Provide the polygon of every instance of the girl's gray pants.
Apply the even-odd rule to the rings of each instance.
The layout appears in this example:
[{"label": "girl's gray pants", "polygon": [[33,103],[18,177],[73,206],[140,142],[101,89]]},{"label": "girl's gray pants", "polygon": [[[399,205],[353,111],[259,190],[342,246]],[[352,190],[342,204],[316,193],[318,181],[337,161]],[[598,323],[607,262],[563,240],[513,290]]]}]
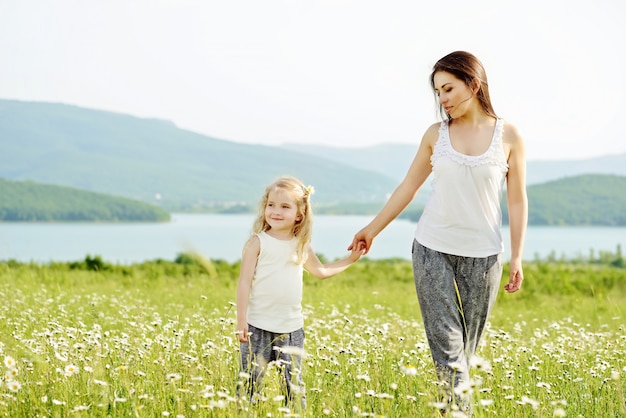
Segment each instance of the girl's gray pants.
[{"label": "girl's gray pants", "polygon": [[301,366],[305,335],[303,328],[290,333],[276,333],[257,328],[249,324],[249,331],[248,342],[240,343],[241,365],[241,371],[248,375],[245,384],[245,390],[249,400],[254,403],[255,397],[260,391],[262,382],[267,366],[271,362],[276,362],[281,372],[281,386],[286,398],[286,405],[298,409],[306,409],[306,399]]}]

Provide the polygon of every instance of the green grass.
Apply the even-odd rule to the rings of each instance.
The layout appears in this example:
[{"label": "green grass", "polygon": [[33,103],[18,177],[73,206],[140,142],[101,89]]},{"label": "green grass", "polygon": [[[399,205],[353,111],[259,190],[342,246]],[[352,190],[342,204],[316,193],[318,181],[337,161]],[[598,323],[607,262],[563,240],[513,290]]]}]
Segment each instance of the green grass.
[{"label": "green grass", "polygon": [[[238,410],[234,393],[239,381],[234,300],[239,265],[216,260],[199,263],[192,257],[180,256],[176,262],[157,261],[130,266],[114,266],[92,257],[80,263],[43,265],[0,262],[0,361],[1,378],[0,393],[0,416],[25,417],[226,416],[289,416],[280,397],[276,367],[271,367],[265,379],[264,400]],[[521,417],[584,416],[616,417],[625,415],[624,387],[626,378],[624,311],[626,304],[626,269],[605,265],[533,262],[525,265],[526,281],[521,292],[511,295],[500,292],[478,355],[486,361],[472,371],[474,416]],[[433,402],[437,391],[432,363],[421,322],[409,262],[400,260],[361,261],[336,278],[324,281],[305,276],[304,308],[306,312],[304,377],[307,388],[307,416],[361,416],[418,417],[438,416]]]}]

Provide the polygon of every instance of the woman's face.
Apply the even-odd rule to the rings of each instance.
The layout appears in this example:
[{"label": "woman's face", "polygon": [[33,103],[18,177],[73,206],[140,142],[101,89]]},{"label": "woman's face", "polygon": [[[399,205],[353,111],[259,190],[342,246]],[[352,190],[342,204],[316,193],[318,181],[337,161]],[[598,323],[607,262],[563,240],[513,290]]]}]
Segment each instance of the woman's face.
[{"label": "woman's face", "polygon": [[471,89],[461,80],[456,77],[452,74],[444,71],[438,71],[433,78],[435,92],[439,98],[439,102],[450,117],[455,118],[463,115],[474,101],[475,95]]}]

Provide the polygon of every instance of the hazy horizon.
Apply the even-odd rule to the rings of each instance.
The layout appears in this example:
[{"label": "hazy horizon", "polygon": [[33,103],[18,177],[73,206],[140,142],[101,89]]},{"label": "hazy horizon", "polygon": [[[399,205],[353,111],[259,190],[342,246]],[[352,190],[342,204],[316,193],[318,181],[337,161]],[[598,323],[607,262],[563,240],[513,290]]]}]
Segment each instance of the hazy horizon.
[{"label": "hazy horizon", "polygon": [[281,0],[226,2],[214,0],[115,0],[99,3],[60,0],[53,2],[0,0],[0,56],[8,65],[0,66],[0,93],[8,99],[55,102],[149,118],[170,120],[181,128],[228,141],[270,145],[294,143],[351,147],[386,143],[417,144],[426,128],[437,120],[436,106],[427,80],[434,61],[453,50],[469,50],[485,63],[494,107],[500,116],[519,127],[526,141],[528,160],[577,160],[626,152],[626,140],[617,129],[626,100],[626,85],[619,70],[626,62],[626,49],[614,47],[619,40],[626,39],[626,3],[607,0],[501,2],[497,0],[447,1],[444,7],[434,2],[423,4],[409,0],[396,0],[382,4],[372,0],[308,1]]}]

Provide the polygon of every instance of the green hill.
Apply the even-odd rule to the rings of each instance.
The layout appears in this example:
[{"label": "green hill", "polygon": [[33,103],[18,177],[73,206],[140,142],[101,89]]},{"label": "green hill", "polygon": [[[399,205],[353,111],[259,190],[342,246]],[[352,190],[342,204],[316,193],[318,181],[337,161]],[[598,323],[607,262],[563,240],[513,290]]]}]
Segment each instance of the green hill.
[{"label": "green hill", "polygon": [[61,104],[0,100],[0,177],[15,180],[30,180],[42,183],[61,185],[126,197],[157,204],[169,210],[183,210],[236,203],[256,205],[265,186],[277,176],[285,174],[294,175],[315,186],[318,192],[315,197],[318,202],[371,202],[383,201],[396,185],[396,181],[379,173],[351,167],[340,162],[295,152],[277,147],[236,143],[217,139],[180,129],[170,122],[82,108]]},{"label": "green hill", "polygon": [[28,181],[24,182],[8,181],[0,178],[0,221],[92,221],[121,221],[144,222],[167,221],[171,218],[169,214],[160,208],[143,202],[134,201],[126,198],[109,196],[93,192],[79,190],[67,187],[39,184]]},{"label": "green hill", "polygon": [[529,202],[529,224],[536,225],[593,225],[622,226],[626,225],[626,177],[622,176],[597,174],[568,177],[538,185],[529,186],[527,190]]}]

